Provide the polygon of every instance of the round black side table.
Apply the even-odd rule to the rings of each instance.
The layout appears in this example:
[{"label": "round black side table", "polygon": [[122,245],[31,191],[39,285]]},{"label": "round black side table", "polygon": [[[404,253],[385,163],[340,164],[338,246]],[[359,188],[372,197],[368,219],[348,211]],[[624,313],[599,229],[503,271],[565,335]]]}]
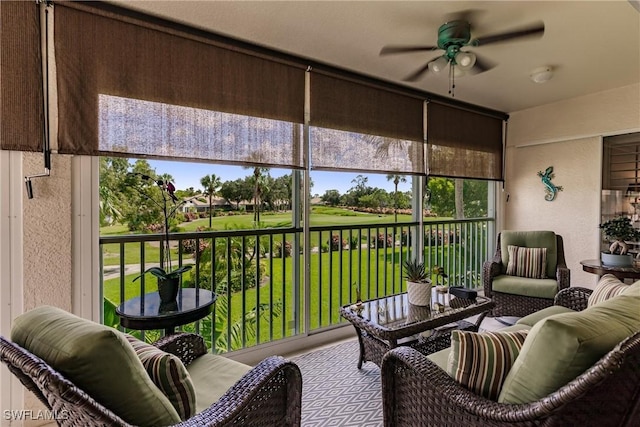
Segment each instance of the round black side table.
[{"label": "round black side table", "polygon": [[191,288],[182,288],[178,293],[176,304],[161,304],[158,292],[152,292],[128,300],[116,307],[116,313],[120,318],[121,325],[126,328],[140,330],[164,329],[166,335],[174,333],[176,326],[192,323],[205,317],[212,311],[217,295],[208,290]]}]

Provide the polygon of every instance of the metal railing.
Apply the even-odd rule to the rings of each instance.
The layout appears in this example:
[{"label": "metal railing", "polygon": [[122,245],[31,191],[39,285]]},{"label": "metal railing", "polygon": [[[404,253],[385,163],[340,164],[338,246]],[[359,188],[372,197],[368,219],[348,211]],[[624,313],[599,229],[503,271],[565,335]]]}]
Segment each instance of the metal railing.
[{"label": "metal railing", "polygon": [[[338,307],[354,302],[358,298],[367,299],[394,294],[406,290],[402,274],[402,264],[417,249],[413,239],[419,235],[419,223],[387,223],[371,225],[350,225],[311,227],[307,236],[298,228],[244,229],[170,234],[173,267],[193,263],[193,269],[183,275],[183,286],[209,289],[220,295],[211,316],[182,328],[200,333],[215,352],[226,352],[337,326],[342,323]],[[429,270],[441,265],[448,276],[447,285],[481,286],[481,267],[493,249],[493,237],[489,226],[493,219],[426,221],[423,226],[424,260]],[[161,234],[100,236],[100,258],[103,271],[101,278],[106,310],[112,309],[123,301],[157,289],[156,279],[147,274],[134,281],[145,269],[158,264],[161,257]],[[304,266],[310,269],[309,284],[304,286]],[[158,336],[160,332],[147,332],[150,341]],[[303,247],[311,248],[305,255]],[[308,245],[303,243],[306,236],[309,240]]]}]

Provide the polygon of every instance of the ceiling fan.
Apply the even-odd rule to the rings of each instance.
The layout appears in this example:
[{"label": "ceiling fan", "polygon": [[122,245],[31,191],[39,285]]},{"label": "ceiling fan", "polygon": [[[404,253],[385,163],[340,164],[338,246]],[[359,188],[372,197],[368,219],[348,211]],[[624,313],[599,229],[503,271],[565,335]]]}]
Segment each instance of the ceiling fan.
[{"label": "ceiling fan", "polygon": [[394,54],[427,51],[444,50],[443,54],[431,59],[424,65],[404,78],[405,81],[415,81],[428,72],[439,73],[449,65],[450,85],[450,94],[455,86],[454,79],[470,72],[475,74],[487,71],[496,65],[480,57],[475,53],[463,49],[467,47],[478,47],[496,43],[528,38],[540,37],[544,34],[544,22],[537,22],[506,32],[494,34],[476,38],[472,38],[471,15],[476,11],[464,11],[456,14],[454,18],[440,26],[438,30],[437,46],[428,46],[412,45],[408,46],[390,45],[383,47],[380,52],[380,56]]}]

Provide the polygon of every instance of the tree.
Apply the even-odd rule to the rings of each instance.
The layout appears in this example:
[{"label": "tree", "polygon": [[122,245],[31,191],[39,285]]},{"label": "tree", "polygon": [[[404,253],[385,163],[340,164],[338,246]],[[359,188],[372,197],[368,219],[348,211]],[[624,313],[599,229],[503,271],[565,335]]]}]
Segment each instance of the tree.
[{"label": "tree", "polygon": [[393,181],[394,185],[394,222],[397,222],[398,196],[398,186],[400,182],[405,183],[407,180],[405,176],[396,174],[387,174],[385,178],[389,181]]},{"label": "tree", "polygon": [[326,190],[325,194],[321,197],[321,200],[328,205],[332,206],[336,206],[340,203],[341,197],[339,191],[335,189],[330,189],[332,190]]},{"label": "tree", "polygon": [[200,182],[204,189],[204,195],[208,197],[209,205],[209,228],[213,227],[212,226],[212,200],[213,196],[217,194],[218,189],[220,188],[221,182],[220,178],[215,175],[216,174],[207,175],[202,177]]},{"label": "tree", "polygon": [[100,171],[99,190],[100,200],[99,204],[100,222],[101,226],[112,224],[121,220],[123,216],[123,209],[126,208],[126,196],[122,193],[126,191],[125,181],[129,165],[127,158],[113,157],[100,157]]},{"label": "tree", "polygon": [[257,225],[260,221],[260,213],[262,201],[262,193],[267,191],[267,187],[265,178],[265,174],[269,172],[269,168],[261,167],[254,167],[253,172],[252,181],[254,189],[253,197],[254,205],[254,223]]},{"label": "tree", "polygon": [[431,193],[430,203],[432,211],[436,213],[438,216],[447,217],[452,217],[455,212],[454,186],[453,179],[436,177],[437,178],[429,178],[428,187]]},{"label": "tree", "polygon": [[219,193],[225,200],[231,204],[235,202],[235,210],[239,209],[239,204],[244,200],[246,200],[251,197],[251,188],[248,188],[248,193],[247,190],[246,181],[239,178],[233,181],[227,181],[223,183],[220,189]]}]

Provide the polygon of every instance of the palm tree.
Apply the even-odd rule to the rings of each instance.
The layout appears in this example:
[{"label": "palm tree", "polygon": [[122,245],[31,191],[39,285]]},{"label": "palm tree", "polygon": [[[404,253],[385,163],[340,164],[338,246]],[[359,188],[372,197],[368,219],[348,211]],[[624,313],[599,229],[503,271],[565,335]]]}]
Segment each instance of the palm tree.
[{"label": "palm tree", "polygon": [[394,192],[394,221],[397,222],[397,208],[398,204],[397,199],[398,190],[398,186],[400,182],[404,183],[408,182],[405,176],[397,174],[387,174],[385,178],[389,181],[393,181],[395,187]]},{"label": "palm tree", "polygon": [[212,175],[207,175],[201,178],[200,182],[204,189],[204,195],[208,196],[209,204],[209,228],[213,227],[212,226],[212,199],[214,195],[216,195],[218,190],[221,185],[221,179],[214,174],[210,174]]}]

